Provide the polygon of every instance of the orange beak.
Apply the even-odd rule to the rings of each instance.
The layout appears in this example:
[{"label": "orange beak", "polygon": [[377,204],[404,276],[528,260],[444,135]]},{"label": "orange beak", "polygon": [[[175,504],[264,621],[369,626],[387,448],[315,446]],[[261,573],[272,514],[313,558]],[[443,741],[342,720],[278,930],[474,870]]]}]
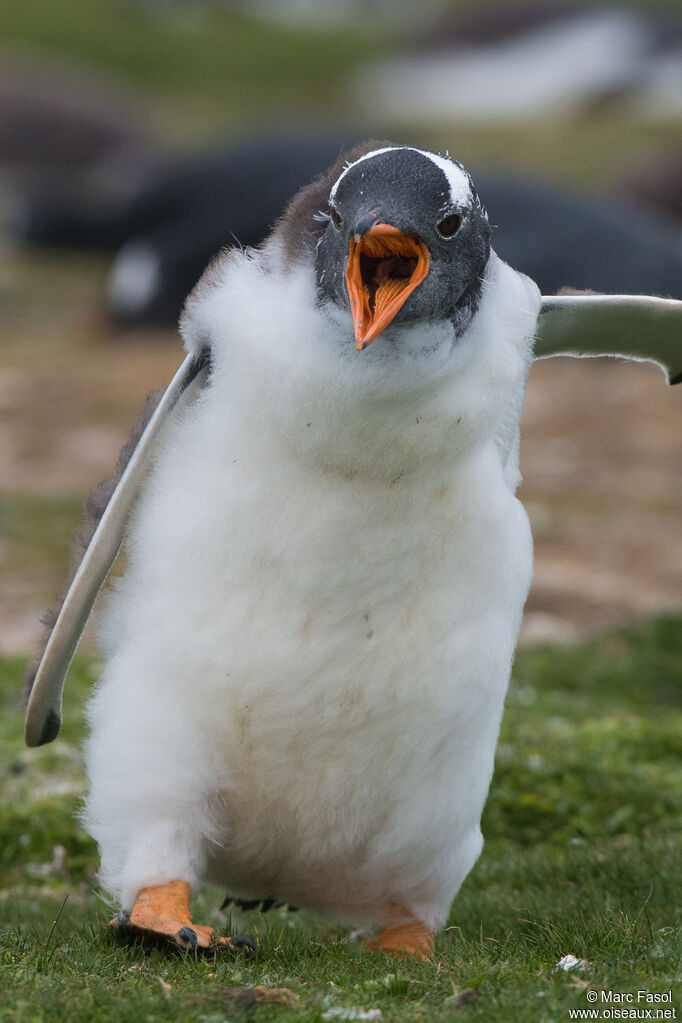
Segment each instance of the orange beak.
[{"label": "orange beak", "polygon": [[404,234],[390,224],[376,223],[358,240],[351,235],[345,279],[354,323],[357,350],[364,350],[392,321],[409,296],[424,279],[429,271],[429,254],[425,245],[417,237]]}]

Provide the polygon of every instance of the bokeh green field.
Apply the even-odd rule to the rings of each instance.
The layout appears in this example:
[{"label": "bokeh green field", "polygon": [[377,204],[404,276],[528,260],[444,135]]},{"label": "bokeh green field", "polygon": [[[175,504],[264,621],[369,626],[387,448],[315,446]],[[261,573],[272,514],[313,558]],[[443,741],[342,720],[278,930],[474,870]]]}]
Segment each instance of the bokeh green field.
[{"label": "bokeh green field", "polygon": [[[399,31],[400,19],[371,17],[335,29],[269,23],[198,3],[195,17],[178,15],[161,18],[144,15],[144,5],[120,0],[33,0],[25,5],[0,4],[0,38],[5,54],[32,56],[94,73],[102,79],[127,83],[146,103],[153,132],[180,145],[229,139],[233,133],[247,133],[263,125],[349,126],[350,140],[375,133],[450,149],[467,166],[496,164],[589,186],[608,185],[634,159],[657,151],[679,136],[679,123],[666,118],[635,117],[616,100],[600,102],[570,117],[552,117],[507,124],[391,123],[390,119],[367,111],[351,92],[347,81],[354,68],[403,49],[416,29]],[[678,8],[675,0],[648,0],[635,6],[664,11]],[[491,7],[490,1],[461,0],[456,9]],[[417,31],[428,23],[428,11],[449,6],[445,0],[432,0]]]}]

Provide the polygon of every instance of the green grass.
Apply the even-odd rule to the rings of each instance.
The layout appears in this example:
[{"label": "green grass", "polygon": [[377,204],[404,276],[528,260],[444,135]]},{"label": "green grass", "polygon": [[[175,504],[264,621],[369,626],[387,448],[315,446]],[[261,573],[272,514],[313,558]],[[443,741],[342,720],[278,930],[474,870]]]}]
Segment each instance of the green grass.
[{"label": "green grass", "polygon": [[[482,824],[487,846],[454,904],[448,929],[439,936],[433,964],[399,963],[365,950],[343,930],[305,913],[242,914],[231,919],[217,910],[222,893],[207,889],[200,898],[196,916],[227,932],[246,931],[259,937],[260,956],[211,959],[119,945],[105,927],[112,908],[96,887],[96,849],[75,818],[84,783],[79,750],[83,731],[81,708],[97,663],[80,657],[73,668],[66,695],[64,728],[57,742],[38,751],[24,748],[17,691],[23,660],[9,658],[0,663],[0,773],[3,783],[0,858],[0,1021],[124,1021],[221,1023],[243,1018],[229,990],[250,985],[288,988],[298,998],[293,1006],[262,1005],[249,1016],[259,1021],[318,1021],[333,1007],[380,1009],[385,1020],[548,1021],[568,1020],[569,1009],[588,1008],[587,990],[673,992],[673,1005],[682,1008],[680,878],[682,874],[682,621],[671,617],[568,649],[541,648],[518,655],[499,746],[496,773]],[[557,960],[570,952],[590,963],[584,972],[554,972]],[[452,996],[470,986],[478,993],[474,1004],[455,1007]],[[54,859],[57,845],[67,850],[63,869]]]}]

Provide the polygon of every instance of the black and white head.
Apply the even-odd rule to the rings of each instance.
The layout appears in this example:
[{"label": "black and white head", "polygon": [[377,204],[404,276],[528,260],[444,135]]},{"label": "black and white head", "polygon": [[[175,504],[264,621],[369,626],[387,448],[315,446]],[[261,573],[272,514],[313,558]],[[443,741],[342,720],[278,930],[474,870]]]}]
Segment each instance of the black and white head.
[{"label": "black and white head", "polygon": [[462,166],[448,157],[413,147],[371,143],[353,151],[340,170],[338,163],[328,175],[303,192],[296,222],[310,215],[310,200],[319,200],[315,220],[324,225],[316,238],[315,262],[319,299],[352,311],[357,349],[363,350],[390,325],[451,320],[458,336],[465,330],[478,305],[490,249],[490,226],[470,177]]}]

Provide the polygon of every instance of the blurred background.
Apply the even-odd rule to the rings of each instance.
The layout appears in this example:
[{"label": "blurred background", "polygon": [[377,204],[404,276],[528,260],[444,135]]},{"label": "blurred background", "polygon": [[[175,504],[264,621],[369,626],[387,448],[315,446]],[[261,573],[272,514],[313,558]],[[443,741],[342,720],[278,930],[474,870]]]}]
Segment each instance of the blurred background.
[{"label": "blurred background", "polygon": [[[175,325],[182,301],[211,255],[226,243],[254,244],[262,238],[290,195],[333,161],[340,150],[367,136],[447,150],[472,172],[496,229],[493,244],[503,258],[533,276],[547,294],[563,286],[682,297],[682,16],[678,2],[544,2],[335,0],[29,0],[0,8],[0,652],[29,654],[36,642],[39,614],[60,589],[66,571],[69,539],[86,492],[110,469],[147,392],[168,382],[183,356]],[[656,366],[612,361],[553,359],[533,366],[523,422],[521,495],[529,511],[536,541],[536,573],[523,627],[523,641],[572,641],[600,628],[680,608],[682,569],[680,441],[682,426],[682,388],[668,388]]]}]

